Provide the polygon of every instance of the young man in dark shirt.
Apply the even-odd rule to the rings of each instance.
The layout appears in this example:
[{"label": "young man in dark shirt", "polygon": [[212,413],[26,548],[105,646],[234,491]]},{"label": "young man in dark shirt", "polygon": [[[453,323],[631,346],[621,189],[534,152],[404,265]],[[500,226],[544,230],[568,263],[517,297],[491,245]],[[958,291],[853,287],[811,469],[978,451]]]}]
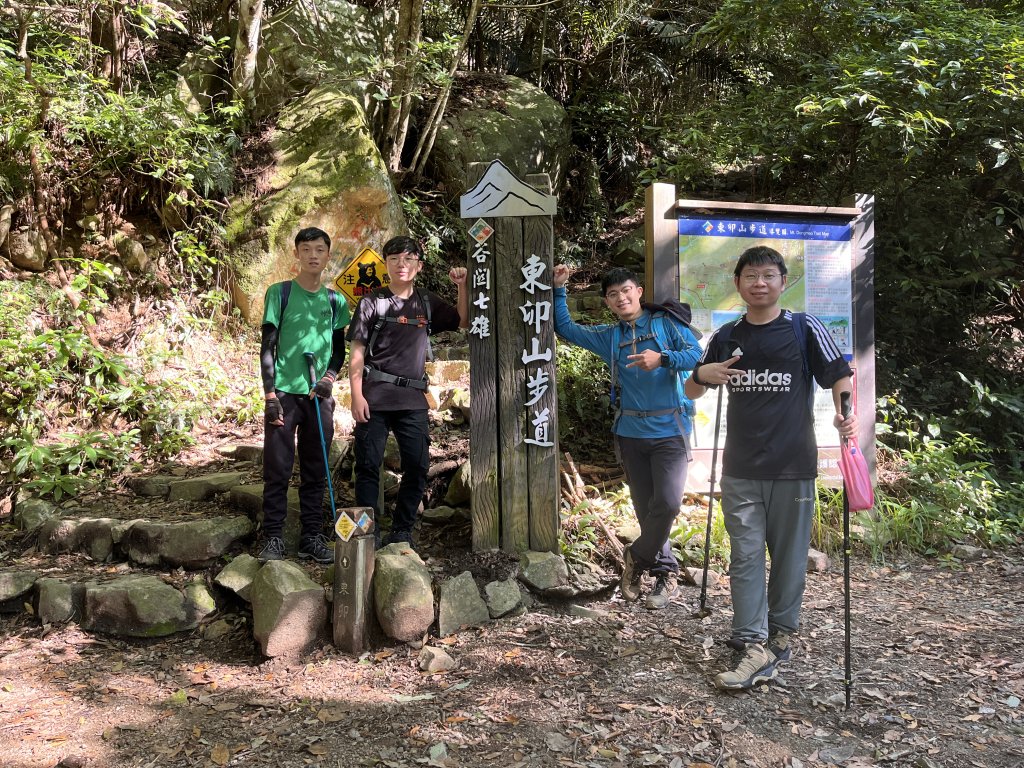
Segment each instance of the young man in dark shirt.
[{"label": "young man in dark shirt", "polygon": [[392,527],[386,543],[412,542],[412,531],[426,485],[429,467],[429,428],[425,368],[429,347],[428,334],[468,327],[467,269],[456,266],[448,272],[458,291],[457,309],[435,294],[415,288],[415,280],[423,267],[422,252],[418,243],[410,237],[394,237],[384,245],[383,254],[390,281],[389,286],[362,297],[349,332],[351,351],[349,366],[353,416],[355,420],[355,485],[356,505],[378,508],[380,469],[389,432],[393,432],[399,448],[402,475],[392,518]]},{"label": "young man in dark shirt", "polygon": [[[345,328],[351,316],[345,298],[322,285],[321,278],[329,258],[330,238],[323,230],[312,227],[300,230],[295,237],[295,254],[300,273],[291,283],[274,283],[266,291],[262,329],[261,371],[265,395],[263,538],[258,557],[261,561],[278,560],[285,556],[283,531],[287,508],[287,492],[295,456],[297,439],[300,470],[300,516],[302,529],[298,557],[324,563],[333,562],[333,545],[322,533],[324,492],[327,479],[316,409],[320,410],[324,441],[328,450],[333,437],[333,385],[345,358]],[[314,354],[315,386],[310,381],[310,367],[305,353]]]},{"label": "young man in dark shirt", "polygon": [[[841,418],[840,394],[852,391],[852,371],[824,325],[812,315],[795,315],[781,308],[779,300],[786,285],[787,268],[780,253],[760,245],[742,252],[734,271],[734,284],[747,306],[746,315],[712,334],[702,359],[685,385],[686,396],[696,400],[709,388],[728,385],[727,429],[721,483],[723,515],[731,543],[730,581],[733,609],[732,633],[729,644],[735,652],[732,667],[715,676],[715,685],[723,690],[744,689],[775,678],[778,664],[791,658],[790,636],[798,629],[814,508],[817,450],[813,426],[811,375],[822,388],[831,388],[836,412],[834,423],[842,437],[856,434],[857,417]],[[771,573],[766,585],[766,546],[771,559]],[[793,327],[802,318],[807,330]],[[805,349],[801,349],[799,338],[806,339]]]}]

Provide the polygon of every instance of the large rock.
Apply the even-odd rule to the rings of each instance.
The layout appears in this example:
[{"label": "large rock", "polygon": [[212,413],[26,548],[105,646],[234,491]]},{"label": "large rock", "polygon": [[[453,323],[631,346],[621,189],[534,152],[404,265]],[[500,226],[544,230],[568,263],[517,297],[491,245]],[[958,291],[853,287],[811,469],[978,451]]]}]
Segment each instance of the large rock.
[{"label": "large rock", "polygon": [[164,522],[138,521],[126,531],[120,543],[122,549],[132,561],[145,565],[157,565],[164,564],[176,567],[199,568],[208,566],[221,557],[234,542],[251,534],[255,528],[249,519],[241,517],[216,517],[212,518],[169,523]]},{"label": "large rock", "polygon": [[42,272],[45,268],[48,257],[44,240],[41,234],[37,230],[24,227],[8,232],[7,239],[2,252],[16,267],[35,272]]},{"label": "large rock", "polygon": [[494,581],[485,585],[486,602],[489,613],[492,618],[498,618],[508,615],[522,606],[522,595],[516,578],[511,577],[503,581]]},{"label": "large rock", "polygon": [[373,584],[375,608],[381,628],[388,637],[405,642],[420,640],[434,622],[434,606],[430,575],[424,563],[410,546],[401,542],[384,547],[376,553]]},{"label": "large rock", "polygon": [[255,113],[257,117],[264,117],[295,101],[302,102],[302,96],[323,78],[325,66],[329,67],[332,80],[341,83],[351,95],[363,100],[367,82],[361,76],[366,70],[365,61],[385,48],[379,36],[390,25],[373,23],[366,8],[340,0],[318,0],[317,4],[287,3],[284,9],[270,18],[263,26],[258,57]]},{"label": "large rock", "polygon": [[205,612],[199,609],[179,590],[154,576],[129,575],[110,582],[98,583],[93,582],[85,584],[84,614],[80,625],[86,630],[121,636],[150,638],[161,637],[196,627]]},{"label": "large rock", "polygon": [[570,122],[566,110],[542,90],[522,79],[512,76],[482,76],[472,75],[473,90],[457,88],[440,129],[431,158],[436,176],[453,200],[467,190],[467,168],[470,163],[488,163],[498,158],[521,179],[532,173],[546,173],[550,176],[553,190],[557,194],[563,180],[570,147]]},{"label": "large rock", "polygon": [[77,583],[71,583],[52,578],[40,578],[36,585],[35,614],[44,625],[62,623],[74,620],[80,620],[84,612],[85,592],[85,585]]},{"label": "large rock", "polygon": [[331,280],[367,246],[380,251],[385,240],[406,229],[400,201],[371,134],[361,102],[338,86],[322,84],[284,108],[269,143],[276,163],[267,175],[266,186],[275,191],[259,199],[240,199],[233,201],[227,235],[231,248],[230,260],[237,276],[234,301],[245,318],[257,323],[262,319],[264,289],[273,282],[292,278],[295,264],[293,238],[299,228],[316,225],[332,235],[332,252],[324,277]]},{"label": "large rock", "polygon": [[471,468],[470,461],[466,460],[459,468],[451,478],[444,500],[445,504],[449,506],[458,506],[468,504],[471,500],[472,491],[471,482]]},{"label": "large rock", "polygon": [[38,573],[27,571],[12,571],[10,572],[0,572],[0,612],[20,612],[26,597],[32,589],[39,577]]},{"label": "large rock", "polygon": [[[263,483],[234,486],[228,493],[228,499],[239,508],[247,513],[250,519],[262,524],[263,516]],[[301,533],[301,517],[299,496],[297,487],[289,487],[287,494],[287,507],[283,535],[287,551],[296,552],[300,543]]]},{"label": "large rock", "polygon": [[247,602],[251,602],[251,588],[256,575],[262,565],[257,559],[248,554],[241,554],[235,558],[217,574],[214,580],[216,584],[233,592]]},{"label": "large rock", "polygon": [[224,472],[171,481],[169,485],[167,497],[170,501],[182,500],[189,501],[200,501],[212,498],[217,494],[226,492],[241,482],[242,472]]},{"label": "large rock", "polygon": [[33,530],[48,520],[54,519],[60,516],[60,510],[53,504],[41,499],[27,498],[17,500],[13,510],[12,517],[13,522],[23,531],[29,531]]},{"label": "large rock", "polygon": [[302,569],[293,563],[284,560],[267,562],[258,572],[252,584],[251,595],[253,614],[253,633],[264,655],[270,657],[303,655],[327,634],[327,606],[324,588],[312,581]]},{"label": "large rock", "polygon": [[53,518],[43,522],[39,529],[37,540],[39,548],[44,552],[50,554],[57,554],[69,552],[84,552],[96,561],[103,562],[110,558],[114,547],[114,530],[122,521],[106,518]]},{"label": "large rock", "polygon": [[466,627],[480,626],[489,621],[490,615],[487,605],[481,597],[472,575],[468,570],[441,585],[439,593],[438,634],[444,637]]},{"label": "large rock", "polygon": [[567,566],[563,558],[556,554],[549,552],[526,551],[521,554],[519,579],[531,589],[542,594],[564,587],[569,586],[569,574]]}]

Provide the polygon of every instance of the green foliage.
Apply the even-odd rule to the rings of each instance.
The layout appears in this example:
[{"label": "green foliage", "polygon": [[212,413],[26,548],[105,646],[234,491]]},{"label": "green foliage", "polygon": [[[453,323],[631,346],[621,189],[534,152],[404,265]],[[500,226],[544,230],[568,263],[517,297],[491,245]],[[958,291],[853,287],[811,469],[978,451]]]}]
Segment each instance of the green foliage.
[{"label": "green foliage", "polygon": [[558,399],[559,439],[572,444],[574,453],[578,458],[597,455],[607,458],[613,454],[611,432],[613,414],[610,405],[610,373],[607,366],[598,356],[584,349],[568,344],[558,344],[556,355]]},{"label": "green foliage", "polygon": [[608,545],[604,531],[599,521],[604,521],[604,528],[612,532],[624,524],[629,524],[635,521],[627,487],[623,485],[621,489],[603,495],[591,488],[588,497],[570,509],[562,511],[560,545],[562,556],[569,562],[583,564],[598,561],[607,556]]}]

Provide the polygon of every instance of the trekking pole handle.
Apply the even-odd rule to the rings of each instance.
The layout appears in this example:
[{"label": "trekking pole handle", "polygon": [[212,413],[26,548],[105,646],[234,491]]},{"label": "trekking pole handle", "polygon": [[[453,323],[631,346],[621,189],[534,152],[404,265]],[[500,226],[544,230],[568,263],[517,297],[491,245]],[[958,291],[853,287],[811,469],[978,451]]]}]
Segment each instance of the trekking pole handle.
[{"label": "trekking pole handle", "polygon": [[315,355],[310,352],[304,352],[303,355],[308,363],[309,372],[310,386],[312,387],[316,385],[317,381],[315,369]]},{"label": "trekking pole handle", "polygon": [[841,415],[844,420],[849,417],[852,411],[851,396],[851,392],[845,391],[840,393],[840,399]]}]

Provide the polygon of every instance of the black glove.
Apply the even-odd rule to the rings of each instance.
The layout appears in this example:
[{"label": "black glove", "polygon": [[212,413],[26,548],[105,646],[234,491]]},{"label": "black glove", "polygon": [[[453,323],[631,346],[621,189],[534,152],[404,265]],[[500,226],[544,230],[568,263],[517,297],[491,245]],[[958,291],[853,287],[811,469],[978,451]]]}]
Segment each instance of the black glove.
[{"label": "black glove", "polygon": [[265,399],[265,423],[268,425],[275,424],[279,422],[283,422],[283,408],[279,400],[276,397]]},{"label": "black glove", "polygon": [[317,398],[324,399],[330,399],[333,395],[333,389],[335,377],[328,373],[321,378],[313,388],[312,392]]}]

